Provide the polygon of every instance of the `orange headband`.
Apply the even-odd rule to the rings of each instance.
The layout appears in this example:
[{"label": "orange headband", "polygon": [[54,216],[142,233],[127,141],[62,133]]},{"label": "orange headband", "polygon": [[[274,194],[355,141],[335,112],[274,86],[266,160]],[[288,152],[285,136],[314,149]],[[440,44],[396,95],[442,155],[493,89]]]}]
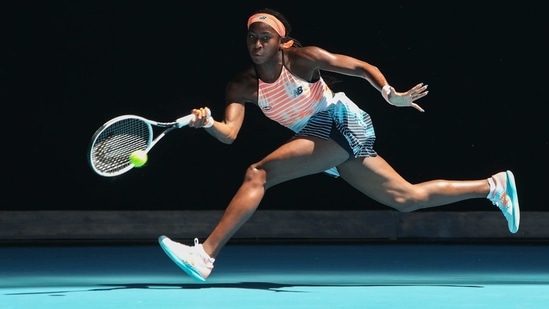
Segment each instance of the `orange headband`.
[{"label": "orange headband", "polygon": [[259,13],[253,15],[249,17],[247,25],[248,29],[252,23],[258,22],[262,22],[265,23],[273,28],[281,37],[285,37],[286,35],[286,31],[285,27],[281,21],[274,16],[270,14],[263,13]]}]

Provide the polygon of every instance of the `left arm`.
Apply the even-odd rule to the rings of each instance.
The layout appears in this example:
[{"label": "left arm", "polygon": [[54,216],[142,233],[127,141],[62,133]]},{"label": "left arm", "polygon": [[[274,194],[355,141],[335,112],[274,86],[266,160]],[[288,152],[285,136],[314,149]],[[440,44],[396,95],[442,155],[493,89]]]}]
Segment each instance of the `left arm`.
[{"label": "left arm", "polygon": [[322,70],[365,79],[375,88],[382,93],[387,102],[395,106],[411,106],[422,112],[424,111],[421,107],[414,102],[428,94],[427,85],[419,84],[404,92],[398,92],[392,87],[391,87],[379,68],[367,62],[345,55],[331,53],[321,48],[312,46],[294,49],[298,52],[296,61],[314,70]]}]

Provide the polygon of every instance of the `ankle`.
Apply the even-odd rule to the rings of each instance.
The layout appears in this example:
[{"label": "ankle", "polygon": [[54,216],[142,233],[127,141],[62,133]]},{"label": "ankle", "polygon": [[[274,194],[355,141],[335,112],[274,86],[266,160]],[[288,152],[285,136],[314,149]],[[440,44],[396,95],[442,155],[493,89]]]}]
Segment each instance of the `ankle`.
[{"label": "ankle", "polygon": [[489,184],[489,191],[487,197],[489,199],[494,196],[495,190],[496,190],[496,186],[495,181],[493,177],[489,177],[491,178],[487,178],[487,180]]},{"label": "ankle", "polygon": [[203,254],[213,262],[215,259],[210,252],[212,252],[209,247],[205,244],[204,243],[199,245]]}]

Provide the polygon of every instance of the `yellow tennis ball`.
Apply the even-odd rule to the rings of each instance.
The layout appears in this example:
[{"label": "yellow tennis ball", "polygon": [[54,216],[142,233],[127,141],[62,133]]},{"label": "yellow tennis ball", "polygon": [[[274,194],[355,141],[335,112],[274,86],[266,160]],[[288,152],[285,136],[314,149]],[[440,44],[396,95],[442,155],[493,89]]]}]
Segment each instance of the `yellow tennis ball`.
[{"label": "yellow tennis ball", "polygon": [[139,150],[132,152],[130,155],[130,162],[136,167],[140,167],[144,165],[147,161],[148,160],[148,156],[146,152],[143,150]]}]

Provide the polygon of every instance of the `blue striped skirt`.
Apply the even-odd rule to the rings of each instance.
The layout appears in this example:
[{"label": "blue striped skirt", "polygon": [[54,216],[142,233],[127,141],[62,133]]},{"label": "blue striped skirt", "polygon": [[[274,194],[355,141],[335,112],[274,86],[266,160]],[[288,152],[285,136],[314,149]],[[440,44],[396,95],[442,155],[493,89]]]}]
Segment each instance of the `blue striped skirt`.
[{"label": "blue striped skirt", "polygon": [[[350,157],[369,157],[378,156],[373,147],[376,138],[373,124],[370,116],[362,110],[343,93],[337,93],[334,97],[335,101],[324,110],[312,116],[304,128],[297,132],[296,136],[302,136],[315,137],[325,139],[331,138],[349,152]],[[335,167],[325,172],[338,178],[339,174]]]}]

